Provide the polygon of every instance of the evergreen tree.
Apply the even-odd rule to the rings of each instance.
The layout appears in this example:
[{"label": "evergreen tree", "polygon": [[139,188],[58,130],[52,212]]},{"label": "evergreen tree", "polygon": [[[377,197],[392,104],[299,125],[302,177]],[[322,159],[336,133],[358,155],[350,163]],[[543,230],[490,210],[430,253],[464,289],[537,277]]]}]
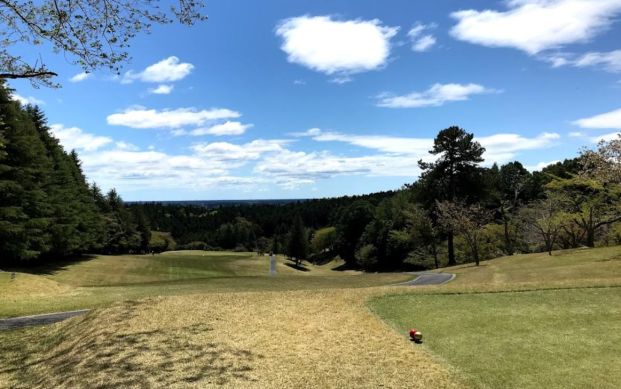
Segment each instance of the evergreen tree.
[{"label": "evergreen tree", "polygon": [[0,161],[0,257],[10,261],[33,259],[48,251],[50,239],[48,233],[50,222],[50,204],[44,189],[48,177],[52,170],[52,165],[46,155],[45,148],[27,112],[16,102],[11,100],[10,92],[4,85],[0,85],[0,129],[3,139],[3,154]]},{"label": "evergreen tree", "polygon": [[[478,164],[483,161],[482,156],[485,150],[479,143],[473,140],[474,136],[461,128],[453,126],[439,132],[434,141],[434,145],[430,153],[439,157],[432,163],[419,162],[419,166],[423,171],[420,181],[426,198],[426,202],[429,207],[437,201],[447,201],[451,202],[469,197],[474,197],[482,194],[474,192],[482,188],[480,180],[481,176]],[[453,230],[447,230],[448,243],[448,262],[449,266],[456,264],[454,252],[454,234]]]}]

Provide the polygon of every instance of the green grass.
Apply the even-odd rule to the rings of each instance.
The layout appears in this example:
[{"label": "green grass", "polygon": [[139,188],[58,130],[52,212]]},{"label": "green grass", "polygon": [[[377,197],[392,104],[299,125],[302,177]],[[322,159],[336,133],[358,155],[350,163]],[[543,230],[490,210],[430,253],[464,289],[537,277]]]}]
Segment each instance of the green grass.
[{"label": "green grass", "polygon": [[469,289],[475,291],[497,288],[504,291],[508,287],[521,285],[525,287],[544,288],[570,286],[611,285],[619,285],[621,280],[621,246],[614,246],[591,249],[579,249],[555,251],[551,257],[546,253],[528,254],[509,256],[481,262],[479,267],[469,264],[448,268],[440,270],[455,273],[457,277],[448,286],[454,289]]},{"label": "green grass", "polygon": [[443,286],[427,287],[375,298],[369,302],[370,308],[405,336],[410,328],[418,328],[424,335],[424,348],[453,367],[475,387],[506,388],[557,388],[580,387],[617,388],[621,382],[621,270],[621,247],[558,251],[552,257],[545,254],[516,255],[483,262],[481,266],[465,265],[443,270],[456,273],[455,280]]},{"label": "green grass", "polygon": [[0,272],[0,318],[40,313],[106,306],[116,302],[159,296],[182,295],[213,292],[274,291],[282,290],[352,288],[387,285],[403,281],[411,277],[400,274],[368,274],[332,271],[336,265],[314,266],[306,263],[307,271],[300,271],[287,266],[284,258],[278,258],[277,277],[268,276],[269,257],[259,257],[252,253],[240,253],[184,251],[166,253],[161,255],[107,256],[97,256],[78,261],[63,263],[59,265],[28,269],[31,273],[18,272],[15,280],[11,280],[8,272]]},{"label": "green grass", "polygon": [[621,381],[621,287],[603,288],[450,295],[409,295],[381,297],[371,302],[372,309],[404,334],[413,326],[424,333],[424,346],[459,370],[474,386],[496,388],[566,388],[570,387],[617,388]]},{"label": "green grass", "polygon": [[[201,376],[195,368],[219,369],[228,366],[234,375],[240,369],[257,378],[256,387],[285,387],[293,372],[303,371],[297,386],[323,381],[322,387],[340,387],[347,381],[378,388],[380,382],[393,387],[399,382],[428,387],[462,386],[515,388],[618,387],[621,380],[621,252],[621,247],[556,252],[551,257],[544,254],[517,255],[483,262],[478,268],[469,264],[442,270],[456,273],[455,280],[445,285],[422,287],[363,288],[397,283],[410,277],[402,274],[367,274],[333,271],[335,264],[319,266],[306,265],[307,271],[296,271],[279,258],[277,277],[267,277],[268,259],[251,253],[175,252],[153,256],[101,256],[34,270],[33,274],[19,273],[13,281],[8,273],[0,273],[0,317],[91,307],[104,307],[84,316],[51,326],[0,332],[0,387],[5,386],[43,387],[66,386],[127,386],[133,376],[162,384],[167,379],[196,379],[203,384],[210,383],[211,375]],[[410,327],[421,329],[426,337],[424,345],[411,345],[404,339]],[[368,298],[371,310],[387,321],[396,332],[375,319],[364,305]],[[284,368],[290,359],[312,361],[301,369],[297,364]],[[190,359],[184,350],[191,344],[199,355]],[[248,351],[262,356],[255,360],[240,359]],[[360,371],[360,366],[374,366],[383,361],[382,369]],[[211,360],[216,350],[224,350],[217,362]],[[414,365],[426,376],[417,379]],[[234,381],[240,386],[251,386],[248,381]],[[341,373],[326,376],[333,368]],[[347,372],[349,381],[340,380]]]}]

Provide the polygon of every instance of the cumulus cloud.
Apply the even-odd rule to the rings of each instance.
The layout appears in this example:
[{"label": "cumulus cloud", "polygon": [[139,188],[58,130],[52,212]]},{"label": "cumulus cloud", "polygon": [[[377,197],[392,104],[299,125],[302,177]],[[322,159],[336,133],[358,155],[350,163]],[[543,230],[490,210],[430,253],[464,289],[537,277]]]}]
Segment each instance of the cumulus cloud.
[{"label": "cumulus cloud", "polygon": [[346,80],[348,75],[378,69],[385,65],[389,57],[391,46],[390,40],[398,33],[398,27],[383,26],[380,20],[336,20],[329,16],[301,16],[283,20],[276,26],[276,33],[283,41],[281,48],[287,55],[288,61],[330,75],[336,75],[336,80]]},{"label": "cumulus cloud", "polygon": [[436,83],[426,91],[422,92],[413,92],[407,95],[397,96],[385,93],[378,96],[377,106],[391,108],[415,108],[435,106],[441,106],[448,102],[461,101],[468,100],[471,95],[490,93],[498,92],[496,90],[487,88],[481,85],[471,83],[469,84],[442,84]]},{"label": "cumulus cloud", "polygon": [[616,110],[586,118],[579,119],[574,121],[573,124],[578,126],[582,128],[597,129],[612,129],[621,128],[621,108]]},{"label": "cumulus cloud", "polygon": [[85,80],[91,77],[92,75],[91,73],[83,72],[76,74],[69,79],[69,81],[73,83],[77,83]]},{"label": "cumulus cloud", "polygon": [[557,49],[569,44],[585,43],[609,27],[621,10],[621,0],[506,0],[507,9],[503,11],[491,10],[463,10],[450,14],[458,22],[449,32],[454,38],[471,43],[491,47],[509,47],[518,49],[532,55],[551,49]]},{"label": "cumulus cloud", "polygon": [[107,117],[107,123],[111,125],[116,125],[142,129],[149,128],[167,128],[176,129],[185,126],[201,126],[210,121],[237,118],[242,115],[238,112],[222,108],[213,108],[206,110],[197,110],[193,108],[180,108],[172,110],[163,110],[149,109],[142,107],[133,107],[125,110],[119,113],[112,114]]},{"label": "cumulus cloud", "polygon": [[45,103],[44,101],[36,98],[32,96],[25,97],[20,95],[16,93],[13,93],[12,96],[13,100],[20,102],[20,104],[25,106],[28,105],[44,105]]},{"label": "cumulus cloud", "polygon": [[89,151],[95,151],[113,142],[111,138],[103,136],[99,136],[85,132],[81,129],[77,127],[66,127],[61,124],[52,124],[50,127],[52,134],[57,138],[66,150]]},{"label": "cumulus cloud", "polygon": [[208,135],[222,136],[227,135],[240,135],[244,134],[246,130],[252,126],[252,124],[244,124],[240,122],[236,121],[226,121],[226,122],[219,124],[214,125],[206,128],[202,128],[196,129],[190,132],[190,134],[195,136]]},{"label": "cumulus cloud", "polygon": [[428,51],[431,47],[435,45],[436,39],[433,34],[428,33],[428,31],[435,28],[435,24],[427,25],[417,23],[410,29],[408,33],[408,37],[410,38],[412,50],[418,52],[423,52]]},{"label": "cumulus cloud", "polygon": [[130,83],[136,80],[152,83],[162,83],[178,81],[184,78],[191,73],[194,68],[194,64],[180,62],[179,58],[175,56],[171,56],[160,61],[145,68],[143,71],[137,72],[131,70],[125,73],[121,81],[123,83]]},{"label": "cumulus cloud", "polygon": [[149,89],[149,93],[156,94],[170,94],[172,91],[174,87],[173,85],[161,84],[154,88]]}]

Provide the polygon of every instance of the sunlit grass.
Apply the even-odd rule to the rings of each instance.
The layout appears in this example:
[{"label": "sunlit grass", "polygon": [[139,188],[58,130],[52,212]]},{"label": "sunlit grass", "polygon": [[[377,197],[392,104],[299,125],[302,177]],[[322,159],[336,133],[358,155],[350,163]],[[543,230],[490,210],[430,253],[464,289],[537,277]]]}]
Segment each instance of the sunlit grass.
[{"label": "sunlit grass", "polygon": [[393,284],[412,278],[402,274],[365,274],[357,272],[343,272],[331,270],[339,264],[317,266],[306,264],[307,271],[294,270],[283,257],[278,258],[277,273],[275,277],[269,276],[269,258],[250,253],[195,252],[175,252],[152,256],[99,256],[55,266],[35,269],[38,274],[18,273],[13,281],[7,272],[0,273],[0,317],[6,317],[104,306],[116,302],[158,296],[219,292],[266,291],[310,289],[354,288]]},{"label": "sunlit grass", "polygon": [[371,302],[372,309],[404,334],[413,326],[424,333],[424,346],[458,369],[476,386],[496,388],[564,388],[573,387],[616,388],[621,381],[621,287],[605,288],[573,289],[521,292],[438,295],[408,295],[381,297]]}]

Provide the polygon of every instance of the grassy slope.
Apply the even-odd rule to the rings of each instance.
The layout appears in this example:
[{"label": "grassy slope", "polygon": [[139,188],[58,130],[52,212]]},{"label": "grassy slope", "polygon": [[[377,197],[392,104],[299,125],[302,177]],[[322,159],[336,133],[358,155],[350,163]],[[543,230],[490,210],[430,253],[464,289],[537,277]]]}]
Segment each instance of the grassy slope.
[{"label": "grassy slope", "polygon": [[320,266],[306,265],[307,271],[300,271],[287,266],[283,258],[278,258],[276,277],[268,277],[269,257],[259,257],[251,253],[235,253],[187,251],[183,252],[172,252],[154,256],[101,256],[53,267],[34,269],[38,275],[17,272],[16,280],[11,280],[9,272],[0,272],[0,318],[47,312],[98,307],[121,301],[158,296],[216,292],[265,291],[331,288],[355,288],[390,284],[402,281],[409,277],[398,274],[383,274],[379,275],[331,271],[335,264]]},{"label": "grassy slope", "polygon": [[[103,290],[120,294],[116,300],[128,299],[128,294],[152,288],[151,294],[178,294],[173,296],[119,303],[55,325],[0,333],[0,386],[31,387],[121,387],[139,384],[172,387],[208,387],[222,385],[233,387],[449,387],[480,386],[506,387],[601,386],[618,381],[619,347],[619,288],[581,288],[585,286],[621,285],[621,247],[586,251],[562,252],[551,259],[535,255],[490,261],[478,268],[466,266],[453,269],[458,275],[455,281],[442,286],[414,288],[406,287],[347,288],[386,283],[386,275],[331,276],[328,268],[314,269],[299,276],[285,268],[277,279],[259,276],[184,279],[143,284],[96,287],[73,287],[72,292]],[[412,346],[403,332],[413,323],[427,334],[423,346]],[[233,267],[239,274],[257,264],[240,258]],[[365,304],[371,297],[373,310],[388,319],[388,323],[378,320]],[[61,276],[78,279],[61,273],[48,276],[54,282]],[[246,289],[252,293],[219,293]],[[504,336],[514,329],[520,336]],[[338,290],[316,289],[347,286]],[[508,293],[480,293],[504,290]]]},{"label": "grassy slope", "polygon": [[552,257],[545,255],[524,255],[488,261],[480,267],[462,266],[453,270],[457,275],[455,281],[443,287],[431,287],[403,294],[378,297],[370,302],[371,309],[402,333],[415,326],[425,334],[424,348],[437,355],[461,372],[473,386],[511,388],[617,387],[621,381],[621,300],[621,247],[558,252]]}]

